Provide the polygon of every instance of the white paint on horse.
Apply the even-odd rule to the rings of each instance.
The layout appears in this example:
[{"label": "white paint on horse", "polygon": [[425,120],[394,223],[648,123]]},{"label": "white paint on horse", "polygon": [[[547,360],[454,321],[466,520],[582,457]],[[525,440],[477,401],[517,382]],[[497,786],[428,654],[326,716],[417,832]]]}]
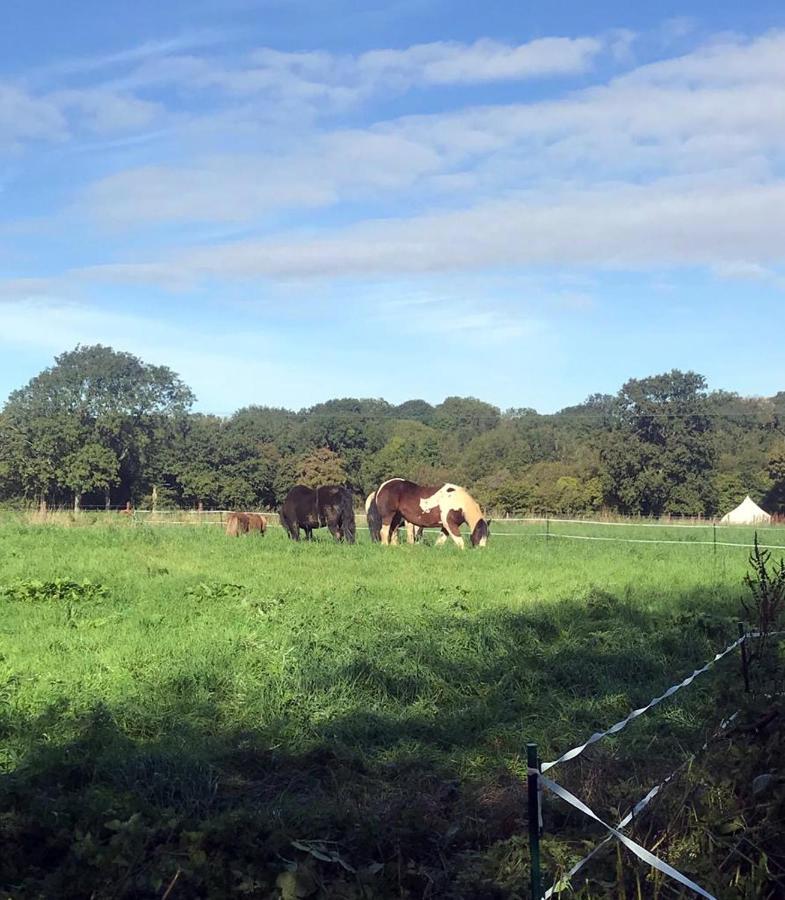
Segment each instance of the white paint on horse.
[{"label": "white paint on horse", "polygon": [[[456,491],[463,490],[456,485],[449,483],[445,483],[442,487],[437,490],[433,495],[420,499],[420,507],[424,512],[428,512],[438,506],[441,507],[448,502],[447,494],[451,494]],[[458,507],[450,507],[453,508],[460,508]]]},{"label": "white paint on horse", "polygon": [[[465,546],[462,536],[453,533],[448,523],[448,517],[451,512],[460,512],[472,532],[477,523],[483,516],[482,511],[477,503],[466,490],[457,485],[450,483],[446,483],[431,496],[420,500],[420,507],[425,513],[438,507],[442,524],[444,528],[455,543],[465,550]],[[480,546],[485,546],[487,540],[483,537],[480,542]],[[442,537],[447,540],[443,533]]]}]

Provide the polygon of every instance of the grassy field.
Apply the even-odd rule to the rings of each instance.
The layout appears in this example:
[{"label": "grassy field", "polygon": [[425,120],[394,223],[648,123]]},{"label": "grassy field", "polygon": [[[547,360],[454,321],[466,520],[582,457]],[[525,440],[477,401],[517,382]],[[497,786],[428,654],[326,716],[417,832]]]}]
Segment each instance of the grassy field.
[{"label": "grassy field", "polygon": [[[33,525],[9,518],[0,527],[0,895],[11,897],[526,897],[528,880],[523,767],[526,741],[537,741],[543,759],[552,758],[645,702],[713,656],[735,636],[748,553],[744,548],[599,542],[537,537],[540,526],[494,522],[498,535],[483,552],[419,546],[335,546],[325,534],[311,545],[289,543],[277,528],[262,538],[229,539],[216,527],[114,525],[86,516],[84,527]],[[611,819],[705,742],[722,717],[742,703],[737,654],[703,679],[552,775]],[[578,858],[602,836],[601,830],[548,800],[546,867],[551,874]],[[644,884],[642,896],[676,896],[638,864],[611,848],[590,865],[584,896],[628,896],[602,884]],[[560,523],[553,531],[611,537],[711,541],[711,530],[593,528]],[[671,846],[669,860],[700,881],[716,877],[713,861],[692,843]],[[723,540],[750,541],[749,528],[722,531]],[[766,542],[785,545],[785,529],[765,529]]]}]

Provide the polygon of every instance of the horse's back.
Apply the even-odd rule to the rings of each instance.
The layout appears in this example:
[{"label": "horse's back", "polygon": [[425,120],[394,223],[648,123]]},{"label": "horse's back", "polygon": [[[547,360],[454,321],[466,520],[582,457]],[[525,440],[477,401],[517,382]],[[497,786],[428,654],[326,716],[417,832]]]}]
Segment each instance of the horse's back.
[{"label": "horse's back", "polygon": [[245,513],[233,512],[228,515],[225,531],[227,535],[234,536],[238,536],[242,533],[247,533],[249,526],[248,517]]},{"label": "horse's back", "polygon": [[327,524],[331,521],[337,524],[346,531],[351,533],[351,541],[353,541],[355,524],[353,501],[353,495],[350,489],[342,485],[324,485],[317,488],[319,517]]},{"label": "horse's back", "polygon": [[422,485],[406,479],[394,478],[382,483],[376,494],[376,502],[379,512],[382,517],[388,516],[397,510],[405,514],[405,509],[419,508],[419,502],[422,498],[431,496],[440,488],[427,485]]},{"label": "horse's back", "polygon": [[381,515],[385,515],[399,507],[402,498],[410,494],[416,493],[419,486],[415,483],[406,479],[396,477],[389,479],[381,484],[376,493],[376,503]]},{"label": "horse's back", "polygon": [[266,518],[259,514],[248,514],[248,528],[249,532],[255,532],[264,535],[266,530],[267,522]]},{"label": "horse's back", "polygon": [[316,489],[308,487],[304,485],[295,485],[287,494],[283,503],[283,508],[291,511],[299,517],[306,511],[315,507],[316,503],[317,493]]}]

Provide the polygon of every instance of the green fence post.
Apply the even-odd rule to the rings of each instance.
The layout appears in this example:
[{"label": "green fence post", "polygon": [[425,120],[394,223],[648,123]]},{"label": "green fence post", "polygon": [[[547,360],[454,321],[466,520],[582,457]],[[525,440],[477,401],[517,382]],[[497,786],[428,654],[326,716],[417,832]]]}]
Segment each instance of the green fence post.
[{"label": "green fence post", "polygon": [[532,900],[542,900],[542,888],[540,866],[540,815],[539,792],[539,762],[536,743],[527,743],[528,789],[528,813],[531,868],[531,892]]},{"label": "green fence post", "polygon": [[750,693],[749,673],[748,664],[747,644],[745,626],[743,622],[738,622],[738,632],[740,638],[745,638],[740,645],[741,653],[742,672],[744,680],[745,692]]}]

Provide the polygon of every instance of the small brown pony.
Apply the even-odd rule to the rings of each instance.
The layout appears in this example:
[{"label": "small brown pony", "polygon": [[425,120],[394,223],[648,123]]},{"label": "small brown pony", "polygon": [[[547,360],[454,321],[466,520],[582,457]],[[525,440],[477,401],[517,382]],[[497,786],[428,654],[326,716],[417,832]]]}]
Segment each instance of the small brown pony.
[{"label": "small brown pony", "polygon": [[267,526],[267,521],[265,517],[259,514],[237,512],[233,512],[228,515],[225,530],[226,534],[232,536],[239,536],[240,534],[257,533],[261,535],[265,534]]},{"label": "small brown pony", "polygon": [[463,487],[449,483],[438,486],[424,486],[399,478],[394,478],[382,483],[369,507],[369,527],[379,527],[381,543],[391,544],[391,536],[403,521],[422,528],[429,527],[440,527],[442,532],[436,544],[444,543],[449,536],[458,547],[465,548],[459,527],[466,522],[471,530],[471,546],[485,547],[489,533],[489,523],[485,518],[479,505]]}]

